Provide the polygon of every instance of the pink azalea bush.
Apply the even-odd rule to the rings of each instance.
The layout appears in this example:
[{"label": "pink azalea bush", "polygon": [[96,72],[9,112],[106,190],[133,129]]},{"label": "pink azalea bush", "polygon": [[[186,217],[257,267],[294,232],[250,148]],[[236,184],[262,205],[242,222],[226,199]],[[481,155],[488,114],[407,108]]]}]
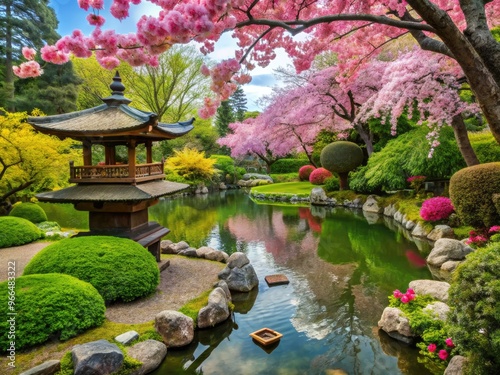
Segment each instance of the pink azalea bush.
[{"label": "pink azalea bush", "polygon": [[426,180],[426,176],[423,176],[419,175],[417,176],[412,176],[407,178],[407,181],[412,189],[414,189],[417,194],[419,193],[423,186],[424,181]]},{"label": "pink azalea bush", "polygon": [[454,208],[452,203],[450,199],[446,197],[434,197],[424,201],[421,208],[420,212],[420,216],[426,221],[437,221],[446,219],[454,212]]},{"label": "pink azalea bush", "polygon": [[317,168],[311,165],[305,165],[301,167],[298,172],[300,181],[309,181],[310,174]]},{"label": "pink azalea bush", "polygon": [[406,304],[410,302],[415,299],[415,293],[413,289],[412,288],[408,288],[406,292],[407,293],[403,293],[397,289],[393,292],[393,296],[397,299],[401,299],[399,300],[404,304]]},{"label": "pink azalea bush", "polygon": [[481,229],[473,230],[469,232],[469,238],[464,242],[474,248],[484,247],[490,240],[494,241],[495,239],[493,236],[497,237],[498,234],[500,234],[500,227],[498,224],[487,229],[485,228]]},{"label": "pink azalea bush", "polygon": [[309,182],[314,185],[320,185],[324,184],[326,179],[332,176],[332,173],[324,168],[321,167],[316,169],[312,171],[309,177]]}]

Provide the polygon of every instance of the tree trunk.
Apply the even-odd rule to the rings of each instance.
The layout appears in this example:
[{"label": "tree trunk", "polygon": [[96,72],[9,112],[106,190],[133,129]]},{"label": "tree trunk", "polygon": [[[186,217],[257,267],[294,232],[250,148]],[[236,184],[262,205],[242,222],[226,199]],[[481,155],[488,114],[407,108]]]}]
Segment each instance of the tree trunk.
[{"label": "tree trunk", "polygon": [[342,173],[338,173],[339,177],[339,190],[349,190],[348,177],[348,173],[344,172]]},{"label": "tree trunk", "polygon": [[368,157],[373,153],[373,134],[368,130],[367,132],[365,129],[360,123],[359,125],[355,125],[355,128],[363,141],[365,143]]},{"label": "tree trunk", "polygon": [[457,115],[453,117],[452,124],[452,128],[453,128],[458,147],[468,167],[475,165],[480,164],[480,163],[471,145],[465,123],[461,115]]},{"label": "tree trunk", "polygon": [[6,2],[5,11],[6,24],[5,27],[5,64],[4,79],[5,85],[4,89],[5,93],[6,105],[9,111],[15,111],[15,108],[13,108],[14,90],[14,76],[12,68],[13,64],[12,49],[12,30],[11,21],[12,19],[11,6],[10,2]]}]

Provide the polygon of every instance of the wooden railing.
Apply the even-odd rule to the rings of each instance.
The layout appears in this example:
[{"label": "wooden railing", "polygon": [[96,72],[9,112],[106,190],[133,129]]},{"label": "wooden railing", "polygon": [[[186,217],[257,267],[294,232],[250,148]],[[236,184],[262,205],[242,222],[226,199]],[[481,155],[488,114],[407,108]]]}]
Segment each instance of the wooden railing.
[{"label": "wooden railing", "polygon": [[107,165],[85,166],[75,166],[70,161],[70,183],[130,183],[141,182],[150,180],[163,179],[165,176],[163,172],[164,163],[158,163],[138,164],[135,168],[135,175],[131,176],[129,173],[129,164],[117,165]]}]

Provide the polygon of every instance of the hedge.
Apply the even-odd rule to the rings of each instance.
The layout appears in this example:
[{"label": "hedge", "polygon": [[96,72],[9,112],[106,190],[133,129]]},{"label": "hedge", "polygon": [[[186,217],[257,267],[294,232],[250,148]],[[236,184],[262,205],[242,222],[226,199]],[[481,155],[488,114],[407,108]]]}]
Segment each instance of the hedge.
[{"label": "hedge", "polygon": [[7,216],[3,217],[0,217],[0,248],[23,245],[37,240],[43,237],[43,233],[36,225],[25,219],[11,216]]},{"label": "hedge", "polygon": [[87,236],[65,239],[50,245],[33,257],[24,270],[24,275],[55,272],[68,274],[90,283],[96,288],[107,303],[115,301],[131,301],[137,298],[149,295],[155,291],[159,283],[159,271],[155,257],[139,244],[129,239],[106,236]]},{"label": "hedge", "polygon": [[270,173],[290,173],[297,172],[302,166],[310,164],[310,161],[307,159],[301,159],[285,158],[277,161],[271,165],[271,169]]},{"label": "hedge", "polygon": [[35,224],[43,222],[48,220],[45,211],[41,207],[36,204],[32,203],[17,203],[12,209],[9,214],[9,216],[20,217],[30,221]]}]

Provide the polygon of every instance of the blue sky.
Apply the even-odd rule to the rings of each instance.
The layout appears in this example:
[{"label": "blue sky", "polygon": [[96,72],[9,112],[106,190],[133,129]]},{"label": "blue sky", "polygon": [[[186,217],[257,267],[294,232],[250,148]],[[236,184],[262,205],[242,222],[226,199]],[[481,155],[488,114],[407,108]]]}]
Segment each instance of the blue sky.
[{"label": "blue sky", "polygon": [[[284,52],[277,53],[278,57],[266,68],[256,68],[251,74],[253,78],[251,83],[243,86],[247,99],[247,106],[248,110],[263,110],[256,104],[257,100],[263,96],[268,95],[271,91],[271,87],[277,84],[273,76],[273,69],[290,64],[290,60],[286,57]],[[87,35],[92,31],[92,27],[87,24],[86,17],[89,12],[83,10],[78,7],[77,0],[51,0],[49,4],[55,11],[59,21],[58,32],[61,36],[69,34],[76,29],[80,29]],[[113,18],[106,10],[111,4],[111,0],[105,0],[105,8],[100,14],[107,20],[102,29],[113,29],[121,33],[135,32],[138,19],[144,14],[157,14],[159,8],[152,4],[143,0],[141,4],[137,5],[131,4],[130,13],[130,17],[122,21]],[[216,61],[233,57],[236,43],[229,34],[225,34],[217,44],[214,52],[208,56]]]}]

